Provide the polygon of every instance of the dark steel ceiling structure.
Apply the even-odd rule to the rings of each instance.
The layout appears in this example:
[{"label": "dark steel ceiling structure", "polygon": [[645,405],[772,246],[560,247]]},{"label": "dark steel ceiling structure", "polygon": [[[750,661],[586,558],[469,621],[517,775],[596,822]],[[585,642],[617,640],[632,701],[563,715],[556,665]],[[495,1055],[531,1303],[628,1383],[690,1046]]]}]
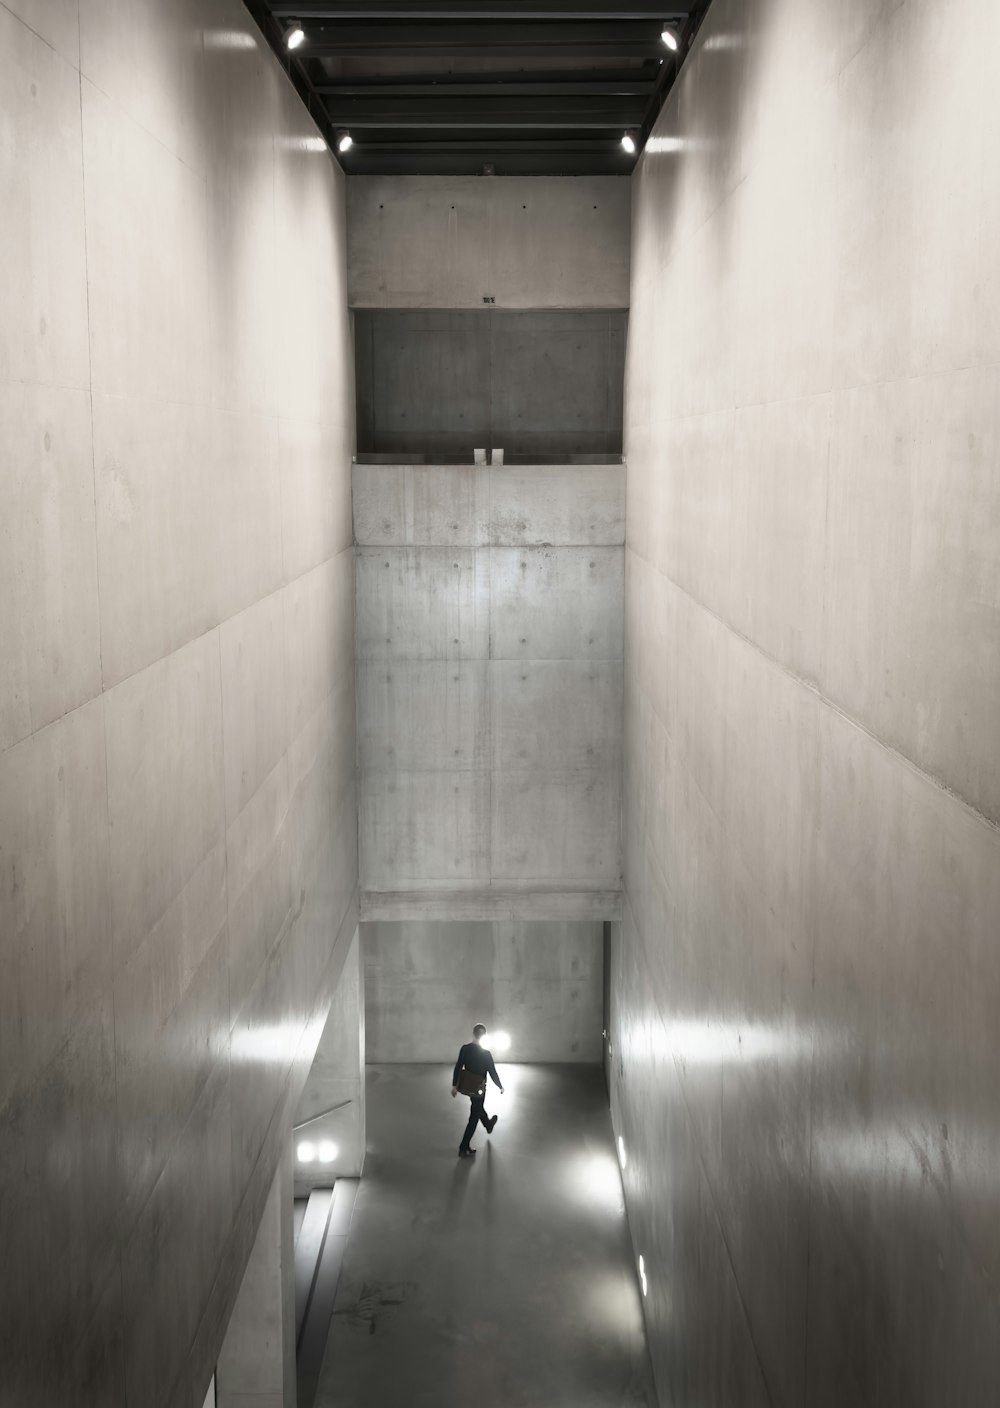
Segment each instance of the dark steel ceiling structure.
[{"label": "dark steel ceiling structure", "polygon": [[[640,151],[711,0],[629,0],[617,6],[610,0],[244,0],[335,152],[340,134],[349,132],[354,145],[337,159],[353,174],[628,174],[637,159],[620,145],[628,131]],[[297,25],[305,32],[304,43],[290,52],[285,37]],[[660,38],[666,26],[677,36],[678,48],[672,52]]]}]

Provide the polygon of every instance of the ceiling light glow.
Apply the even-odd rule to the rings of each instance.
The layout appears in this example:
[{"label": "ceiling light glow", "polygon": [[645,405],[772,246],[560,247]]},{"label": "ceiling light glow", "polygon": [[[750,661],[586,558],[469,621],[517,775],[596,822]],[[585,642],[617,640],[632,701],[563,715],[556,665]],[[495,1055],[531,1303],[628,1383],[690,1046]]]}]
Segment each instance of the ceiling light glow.
[{"label": "ceiling light glow", "polygon": [[345,152],[349,150],[353,144],[353,140],[349,132],[345,132],[339,137],[338,144],[338,151]]},{"label": "ceiling light glow", "polygon": [[305,33],[300,24],[296,23],[286,34],[286,45],[289,50],[294,50],[301,46],[305,40]]},{"label": "ceiling light glow", "polygon": [[661,34],[661,40],[669,50],[676,52],[679,46],[676,34],[670,28],[664,28]]},{"label": "ceiling light glow", "polygon": [[316,1160],[316,1149],[314,1144],[307,1141],[303,1141],[298,1144],[296,1152],[299,1163],[310,1163]]},{"label": "ceiling light glow", "polygon": [[630,154],[636,152],[636,144],[634,139],[630,133],[625,133],[622,137],[621,144],[625,151]]}]

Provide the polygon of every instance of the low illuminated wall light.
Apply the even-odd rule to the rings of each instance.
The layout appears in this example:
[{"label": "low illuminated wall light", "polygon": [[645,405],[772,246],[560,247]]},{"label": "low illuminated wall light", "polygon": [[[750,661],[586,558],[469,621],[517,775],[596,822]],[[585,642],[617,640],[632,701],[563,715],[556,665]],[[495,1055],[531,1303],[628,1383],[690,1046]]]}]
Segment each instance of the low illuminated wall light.
[{"label": "low illuminated wall light", "polygon": [[619,1159],[622,1169],[626,1168],[627,1158],[624,1140],[620,1134],[617,1141]]},{"label": "low illuminated wall light", "polygon": [[338,1146],[331,1141],[327,1140],[319,1143],[318,1150],[318,1158],[321,1163],[331,1163],[336,1160],[338,1153]]},{"label": "low illuminated wall light", "polygon": [[300,1163],[309,1163],[315,1161],[316,1157],[316,1149],[314,1144],[310,1142],[305,1141],[299,1143],[296,1150],[297,1158]]}]

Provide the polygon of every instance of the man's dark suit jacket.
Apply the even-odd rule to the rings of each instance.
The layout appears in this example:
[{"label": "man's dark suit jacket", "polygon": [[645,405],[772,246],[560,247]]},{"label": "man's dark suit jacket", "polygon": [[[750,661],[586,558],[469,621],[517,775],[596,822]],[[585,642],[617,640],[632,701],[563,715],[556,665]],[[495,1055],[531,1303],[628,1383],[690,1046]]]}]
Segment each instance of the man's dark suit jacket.
[{"label": "man's dark suit jacket", "polygon": [[476,1074],[484,1076],[488,1074],[498,1088],[502,1087],[496,1071],[492,1054],[476,1042],[465,1043],[461,1048],[453,1075],[453,1087],[457,1087],[462,1067]]}]

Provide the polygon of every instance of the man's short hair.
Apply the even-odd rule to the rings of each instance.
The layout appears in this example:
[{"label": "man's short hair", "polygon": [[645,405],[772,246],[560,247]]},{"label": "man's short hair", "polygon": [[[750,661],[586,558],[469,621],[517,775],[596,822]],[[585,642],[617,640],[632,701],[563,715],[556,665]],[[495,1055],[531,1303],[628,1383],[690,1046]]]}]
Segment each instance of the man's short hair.
[{"label": "man's short hair", "polygon": [[475,1038],[479,1038],[486,1033],[487,1029],[482,1023],[477,1023],[473,1029],[473,1034]]}]

